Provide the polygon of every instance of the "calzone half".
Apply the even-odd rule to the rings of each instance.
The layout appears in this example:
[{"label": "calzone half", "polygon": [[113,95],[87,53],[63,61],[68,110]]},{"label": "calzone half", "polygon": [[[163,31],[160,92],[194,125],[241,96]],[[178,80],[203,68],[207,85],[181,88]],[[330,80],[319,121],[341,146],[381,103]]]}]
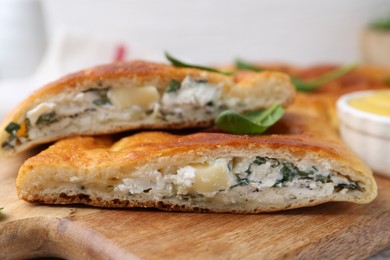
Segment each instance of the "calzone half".
[{"label": "calzone half", "polygon": [[165,210],[214,212],[254,213],[282,210],[310,206],[331,201],[346,201],[358,203],[368,203],[376,197],[377,187],[370,169],[338,139],[336,134],[328,130],[329,126],[312,112],[305,114],[300,109],[294,109],[288,113],[263,136],[235,135],[216,132],[204,132],[182,135],[175,135],[163,132],[143,132],[116,141],[108,137],[77,137],[61,140],[36,156],[27,160],[20,169],[17,181],[17,191],[20,198],[33,203],[58,204],[80,203],[102,207],[155,207]]},{"label": "calzone half", "polygon": [[39,90],[17,107],[4,121],[0,127],[0,154],[11,155],[38,144],[56,140],[69,136],[106,134],[138,129],[174,128],[178,129],[196,127],[210,126],[217,115],[227,109],[233,109],[239,112],[249,110],[267,108],[277,102],[285,107],[293,101],[295,90],[287,75],[279,72],[269,72],[255,73],[243,72],[230,76],[198,69],[178,68],[167,65],[140,61],[109,64],[82,71],[65,77]]}]

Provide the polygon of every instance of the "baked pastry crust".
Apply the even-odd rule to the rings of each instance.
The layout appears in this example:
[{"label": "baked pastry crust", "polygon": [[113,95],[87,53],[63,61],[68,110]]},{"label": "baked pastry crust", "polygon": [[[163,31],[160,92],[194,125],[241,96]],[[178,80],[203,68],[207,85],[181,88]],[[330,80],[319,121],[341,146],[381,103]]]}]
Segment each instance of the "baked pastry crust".
[{"label": "baked pastry crust", "polygon": [[[376,197],[377,189],[371,170],[352,152],[340,141],[336,133],[327,124],[326,118],[321,115],[321,105],[297,99],[301,107],[297,104],[275,125],[264,135],[257,136],[237,135],[217,132],[215,129],[186,135],[175,135],[164,132],[145,132],[114,140],[110,137],[78,137],[61,140],[36,156],[27,160],[20,169],[17,181],[17,189],[19,197],[30,202],[56,204],[80,203],[103,207],[154,207],[167,210],[251,213],[274,211],[311,206],[330,201],[346,201],[358,203],[368,203]],[[189,201],[176,194],[175,200],[171,199],[129,195],[118,196],[101,188],[87,187],[92,184],[118,187],[122,180],[132,178],[146,178],[150,172],[171,167],[176,169],[188,165],[200,164],[220,158],[232,158],[253,158],[257,157],[278,159],[278,161],[291,163],[300,169],[309,165],[344,177],[358,184],[362,189],[343,192],[334,192],[325,196],[316,196],[288,199],[288,191],[283,200],[253,201],[248,205],[243,201],[236,203],[217,203],[211,199],[206,204],[201,201]],[[71,178],[78,180],[66,189],[50,189],[69,184]],[[287,187],[275,185],[269,188],[281,191]],[[232,185],[226,192],[233,191]],[[263,196],[260,189],[259,197]],[[160,173],[164,177],[164,170]]]},{"label": "baked pastry crust", "polygon": [[[285,107],[292,103],[295,94],[295,90],[288,76],[279,72],[264,72],[260,73],[246,72],[239,72],[232,76],[197,69],[185,68],[178,68],[167,65],[142,61],[134,61],[104,65],[81,71],[62,78],[50,84],[35,92],[6,117],[0,127],[1,155],[13,155],[36,145],[53,141],[69,136],[110,134],[127,130],[146,129],[178,129],[211,126],[216,115],[226,109],[233,109],[241,111],[267,108],[278,102]],[[172,81],[180,87],[187,86],[186,92],[168,97],[169,87]],[[13,133],[6,131],[7,127],[13,123],[22,128]],[[210,100],[196,100],[197,95]],[[99,99],[98,95],[103,96],[103,100]],[[130,100],[126,100],[125,96],[129,96]],[[96,100],[91,100],[93,94]],[[183,109],[178,112],[178,107]],[[200,89],[205,93],[200,93]]]}]

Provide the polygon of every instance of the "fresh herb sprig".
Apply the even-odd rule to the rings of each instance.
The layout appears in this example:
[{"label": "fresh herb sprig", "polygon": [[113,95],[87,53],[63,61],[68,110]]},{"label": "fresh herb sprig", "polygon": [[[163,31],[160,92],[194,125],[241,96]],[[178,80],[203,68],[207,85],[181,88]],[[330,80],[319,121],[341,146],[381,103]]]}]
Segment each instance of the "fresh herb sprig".
[{"label": "fresh herb sprig", "polygon": [[314,79],[308,80],[309,81],[304,81],[297,77],[291,76],[291,79],[293,83],[296,87],[298,91],[307,92],[313,91],[314,90],[321,86],[330,82],[347,74],[356,68],[356,64],[348,64],[343,66],[342,66],[322,75]]},{"label": "fresh herb sprig", "polygon": [[[232,110],[228,110],[221,113],[215,120],[217,127],[225,131],[236,134],[261,134],[282,117],[285,111],[280,104],[276,104],[266,110],[260,110],[247,112],[242,115]],[[224,71],[209,67],[185,63],[172,56],[167,52],[165,52],[165,56],[171,63],[174,67],[193,68],[229,75],[233,75],[234,71]],[[237,68],[261,72],[263,70],[247,63],[242,60],[236,60]],[[180,87],[179,82],[171,81],[167,92],[175,91]]]},{"label": "fresh herb sprig", "polygon": [[236,134],[260,134],[264,132],[281,118],[285,112],[284,108],[279,104],[275,104],[268,109],[264,110],[260,110],[247,112],[241,115],[235,111],[231,110],[224,111],[217,117],[215,121],[218,128],[225,131]]},{"label": "fresh herb sprig", "polygon": [[191,64],[183,62],[174,57],[167,52],[165,52],[165,57],[170,61],[173,66],[177,67],[190,68],[194,68],[218,73],[226,75],[231,75],[235,72],[231,71],[224,71],[216,69],[217,68],[208,67],[200,65]]},{"label": "fresh herb sprig", "polygon": [[166,92],[170,93],[168,92],[174,92],[180,89],[181,85],[181,83],[179,81],[175,80],[171,80],[166,91]]},{"label": "fresh herb sprig", "polygon": [[[306,81],[299,78],[295,76],[291,76],[292,83],[293,83],[298,91],[304,92],[308,92],[312,91],[316,89],[322,85],[326,84],[348,73],[356,68],[356,64],[349,64],[342,66],[320,76],[314,79]],[[264,69],[255,65],[249,63],[241,59],[236,59],[235,64],[236,68],[242,70],[248,70],[252,71],[259,72],[263,71]]]},{"label": "fresh herb sprig", "polygon": [[241,59],[236,59],[235,62],[235,67],[240,70],[246,70],[258,72],[264,71],[264,69],[260,67],[249,63]]}]

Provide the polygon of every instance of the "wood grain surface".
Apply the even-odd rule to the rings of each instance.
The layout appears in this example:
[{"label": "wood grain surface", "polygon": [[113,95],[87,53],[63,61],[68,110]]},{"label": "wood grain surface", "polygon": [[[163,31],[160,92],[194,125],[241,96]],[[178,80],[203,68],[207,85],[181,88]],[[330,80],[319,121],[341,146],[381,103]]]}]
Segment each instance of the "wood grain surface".
[{"label": "wood grain surface", "polygon": [[286,258],[297,259],[324,259],[328,258],[349,259],[364,258],[390,246],[390,180],[379,176],[376,177],[379,188],[378,198],[370,204],[360,205],[345,203],[329,203],[309,208],[273,213],[245,215],[241,214],[203,214],[164,212],[156,210],[136,209],[123,210],[94,208],[76,205],[72,206],[56,206],[34,205],[19,200],[16,195],[15,181],[19,167],[24,160],[35,152],[30,152],[13,159],[0,159],[1,170],[0,175],[0,207],[4,207],[2,220],[0,222],[0,259],[22,259],[41,256],[54,256],[69,259],[124,259],[143,258],[147,259],[170,258],[199,258],[232,259],[248,257],[253,258],[282,259]]}]

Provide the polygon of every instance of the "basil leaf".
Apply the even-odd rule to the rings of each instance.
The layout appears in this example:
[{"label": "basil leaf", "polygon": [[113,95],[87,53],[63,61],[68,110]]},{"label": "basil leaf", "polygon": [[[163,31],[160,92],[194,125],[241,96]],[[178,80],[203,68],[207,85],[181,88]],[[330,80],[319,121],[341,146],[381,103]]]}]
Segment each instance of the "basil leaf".
[{"label": "basil leaf", "polygon": [[290,76],[291,80],[293,84],[296,88],[298,91],[305,92],[309,92],[314,90],[320,86],[321,85],[316,85],[306,82],[295,76]]},{"label": "basil leaf", "polygon": [[12,122],[11,122],[6,126],[5,130],[6,132],[12,135],[13,134],[20,129],[20,125],[16,123]]},{"label": "basil leaf", "polygon": [[274,104],[272,107],[266,110],[261,110],[253,111],[242,114],[242,115],[232,110],[225,111],[220,114],[216,119],[216,124],[219,129],[232,133],[237,134],[260,134],[264,132],[282,117],[285,111],[280,104]]},{"label": "basil leaf", "polygon": [[257,66],[251,64],[241,59],[236,59],[235,63],[235,67],[240,70],[247,70],[251,71],[260,72],[265,70]]},{"label": "basil leaf", "polygon": [[348,64],[343,66],[342,66],[331,71],[327,73],[322,75],[316,79],[311,81],[313,84],[317,84],[322,85],[341,77],[347,74],[356,68],[358,66],[355,64]]},{"label": "basil leaf", "polygon": [[166,91],[167,92],[174,92],[180,89],[181,85],[181,83],[179,81],[175,80],[171,80]]},{"label": "basil leaf", "polygon": [[[309,92],[314,90],[319,87],[336,79],[348,73],[356,68],[356,64],[349,64],[340,67],[334,70],[324,74],[316,78],[309,81],[305,81],[295,76],[290,75],[292,83],[293,83],[298,91],[305,92]],[[257,72],[263,71],[263,69],[257,66],[240,59],[236,59],[235,64],[236,68],[242,70],[249,70]]]},{"label": "basil leaf", "polygon": [[314,79],[305,82],[295,77],[292,78],[293,83],[295,82],[297,89],[297,90],[305,92],[314,90],[320,86],[328,83],[347,74],[351,71],[356,68],[356,64],[348,64],[343,66],[342,66],[322,75]]},{"label": "basil leaf", "polygon": [[210,67],[185,63],[179,60],[171,55],[167,52],[165,52],[165,57],[170,61],[172,65],[176,67],[191,68],[199,69],[222,74],[229,75],[231,75],[235,72],[229,71],[224,71],[220,70]]}]

